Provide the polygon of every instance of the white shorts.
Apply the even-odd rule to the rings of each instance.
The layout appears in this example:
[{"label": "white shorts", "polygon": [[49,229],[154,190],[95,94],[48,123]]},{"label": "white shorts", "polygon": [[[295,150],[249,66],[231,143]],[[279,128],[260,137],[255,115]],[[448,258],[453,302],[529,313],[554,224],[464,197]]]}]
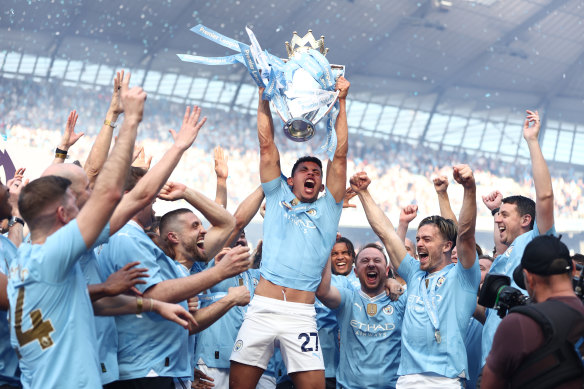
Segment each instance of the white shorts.
[{"label": "white shorts", "polygon": [[450,378],[436,375],[426,374],[411,374],[407,375],[401,376],[397,379],[396,389],[419,388],[432,388],[455,389],[459,389],[464,388],[463,380],[459,378]]},{"label": "white shorts", "polygon": [[230,368],[215,368],[209,367],[203,363],[199,363],[196,367],[208,376],[214,379],[213,383],[215,389],[229,389],[229,374]]},{"label": "white shorts", "polygon": [[313,304],[307,304],[283,301],[262,296],[255,295],[249,306],[242,325],[237,336],[230,360],[244,364],[259,367],[265,370],[274,351],[274,347],[280,347],[282,358],[286,366],[288,373],[303,371],[324,370],[324,364],[316,324],[316,314]]}]

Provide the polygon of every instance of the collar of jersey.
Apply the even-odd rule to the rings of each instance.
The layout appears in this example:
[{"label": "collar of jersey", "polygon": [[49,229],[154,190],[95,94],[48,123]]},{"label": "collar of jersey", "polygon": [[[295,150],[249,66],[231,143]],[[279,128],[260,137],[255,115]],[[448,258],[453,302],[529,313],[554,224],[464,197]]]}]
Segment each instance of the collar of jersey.
[{"label": "collar of jersey", "polygon": [[144,230],[137,222],[133,220],[129,220],[127,224],[139,229],[140,230],[143,232],[144,232]]},{"label": "collar of jersey", "polygon": [[455,266],[455,265],[456,264],[452,263],[446,266],[442,269],[436,272],[432,273],[426,273],[424,277],[424,279],[432,279],[439,276],[443,275],[448,272],[451,268]]},{"label": "collar of jersey", "polygon": [[361,290],[359,290],[360,295],[371,302],[375,302],[384,298],[385,297],[386,297],[385,291],[381,292],[379,295],[372,297],[368,296],[366,293]]}]

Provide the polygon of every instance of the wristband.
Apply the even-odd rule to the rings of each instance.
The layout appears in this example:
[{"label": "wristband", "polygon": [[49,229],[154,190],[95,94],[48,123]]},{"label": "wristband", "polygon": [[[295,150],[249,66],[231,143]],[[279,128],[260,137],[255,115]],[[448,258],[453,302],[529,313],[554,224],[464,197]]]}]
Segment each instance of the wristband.
[{"label": "wristband", "polygon": [[136,299],[137,306],[137,310],[136,314],[138,315],[142,313],[143,309],[143,298],[141,296],[137,296]]},{"label": "wristband", "polygon": [[496,208],[491,211],[492,215],[493,216],[494,216],[499,212],[500,208],[498,207]]},{"label": "wristband", "polygon": [[23,227],[25,224],[24,220],[18,217],[13,216],[9,221],[8,226],[11,227],[18,223],[20,223]]},{"label": "wristband", "polygon": [[116,127],[116,123],[111,121],[107,119],[104,120],[104,125],[108,125],[109,126],[113,129]]},{"label": "wristband", "polygon": [[68,151],[64,150],[61,149],[57,147],[55,151],[55,156],[56,158],[65,159],[67,158],[67,155]]}]

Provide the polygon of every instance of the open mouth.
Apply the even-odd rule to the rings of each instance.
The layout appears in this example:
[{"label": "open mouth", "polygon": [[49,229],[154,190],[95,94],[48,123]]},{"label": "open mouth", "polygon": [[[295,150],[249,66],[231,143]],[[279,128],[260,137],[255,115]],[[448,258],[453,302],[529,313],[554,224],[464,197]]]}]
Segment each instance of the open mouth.
[{"label": "open mouth", "polygon": [[307,179],[304,184],[305,188],[308,192],[312,192],[315,187],[315,181],[311,179]]},{"label": "open mouth", "polygon": [[370,283],[374,283],[377,279],[378,275],[377,272],[369,271],[371,272],[367,272],[367,282]]},{"label": "open mouth", "polygon": [[428,253],[420,253],[419,251],[418,256],[420,262],[425,262],[427,261],[429,256]]},{"label": "open mouth", "polygon": [[198,239],[196,244],[199,249],[204,250],[204,238],[199,238],[201,239]]}]

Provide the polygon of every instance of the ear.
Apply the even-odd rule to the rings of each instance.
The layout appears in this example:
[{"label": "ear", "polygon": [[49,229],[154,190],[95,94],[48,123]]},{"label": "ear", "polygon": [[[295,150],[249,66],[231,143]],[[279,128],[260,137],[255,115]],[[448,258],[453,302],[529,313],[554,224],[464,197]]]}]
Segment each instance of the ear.
[{"label": "ear", "polygon": [[320,190],[320,192],[323,192],[325,189],[325,185],[321,185]]},{"label": "ear", "polygon": [[450,252],[452,251],[453,247],[453,243],[450,241],[446,241],[444,245],[443,253]]},{"label": "ear", "polygon": [[67,224],[70,220],[67,214],[67,212],[64,206],[60,205],[57,207],[56,214],[56,218],[59,222],[63,224]]},{"label": "ear", "polygon": [[389,277],[389,265],[387,265],[385,269],[385,276],[388,277]]},{"label": "ear", "polygon": [[521,216],[521,227],[525,228],[529,228],[530,222],[531,224],[532,219],[531,215],[527,214]]},{"label": "ear", "polygon": [[179,244],[179,240],[177,235],[176,232],[168,232],[167,235],[167,241],[172,244]]},{"label": "ear", "polygon": [[293,186],[293,179],[294,178],[290,177],[288,178],[287,179],[287,183],[289,186]]}]

